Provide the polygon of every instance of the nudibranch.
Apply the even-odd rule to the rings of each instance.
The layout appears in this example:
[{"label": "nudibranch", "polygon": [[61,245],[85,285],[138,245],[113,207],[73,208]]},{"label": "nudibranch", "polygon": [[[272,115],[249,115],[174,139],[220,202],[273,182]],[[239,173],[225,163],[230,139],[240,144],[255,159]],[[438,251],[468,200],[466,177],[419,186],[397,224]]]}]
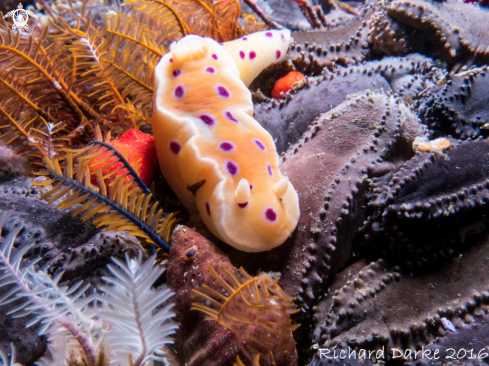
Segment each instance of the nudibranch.
[{"label": "nudibranch", "polygon": [[[253,117],[253,106],[250,92],[243,81],[261,72],[253,63],[260,63],[262,69],[274,62],[282,61],[291,37],[289,31],[268,31],[242,38],[223,46],[211,39],[190,35],[170,45],[170,51],[160,61],[155,70],[156,89],[154,95],[152,125],[160,166],[164,177],[191,214],[197,210],[211,232],[226,243],[242,251],[257,252],[269,250],[283,243],[296,227],[300,213],[297,193],[287,177],[282,176],[278,168],[279,160],[272,137]],[[239,44],[249,64],[241,58]],[[257,37],[263,37],[265,48],[257,41]],[[252,36],[255,48],[247,45]],[[235,60],[236,56],[243,61],[239,63]]]},{"label": "nudibranch", "polygon": [[236,40],[222,43],[222,45],[235,61],[240,72],[240,78],[248,87],[254,79],[267,67],[275,63],[285,60],[287,51],[291,40],[290,30],[285,30],[271,30],[253,33]]}]

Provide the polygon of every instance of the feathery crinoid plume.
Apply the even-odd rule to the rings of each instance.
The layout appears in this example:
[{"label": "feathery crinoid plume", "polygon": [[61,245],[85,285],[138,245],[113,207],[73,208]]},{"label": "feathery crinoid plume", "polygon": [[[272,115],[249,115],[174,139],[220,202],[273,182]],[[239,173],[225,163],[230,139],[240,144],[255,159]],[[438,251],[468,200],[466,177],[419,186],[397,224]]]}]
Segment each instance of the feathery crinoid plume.
[{"label": "feathery crinoid plume", "polygon": [[162,13],[152,12],[147,9],[159,3],[155,0],[145,0],[146,7],[116,4],[112,8],[90,7],[88,0],[77,1],[67,0],[56,2],[49,13],[49,25],[34,24],[31,34],[18,32],[13,33],[4,19],[0,19],[0,140],[20,154],[38,151],[30,145],[34,145],[41,151],[33,154],[34,158],[44,157],[57,158],[63,147],[89,142],[93,136],[95,126],[102,126],[105,131],[121,132],[128,128],[137,128],[150,121],[154,69],[161,56],[166,53],[169,42],[179,39],[187,33],[186,26],[176,14],[169,11]]},{"label": "feathery crinoid plume", "polygon": [[[170,337],[178,327],[171,319],[175,315],[171,310],[174,304],[167,301],[175,294],[165,285],[158,289],[151,289],[152,284],[165,272],[163,267],[154,265],[155,257],[142,264],[140,251],[138,257],[134,259],[129,259],[126,253],[126,263],[117,259],[111,258],[117,266],[107,265],[113,276],[102,278],[107,283],[100,289],[107,295],[99,298],[109,306],[101,314],[102,318],[112,324],[104,338],[108,346],[110,365],[127,365],[142,366],[149,358],[160,359],[165,353],[160,347],[164,344],[174,343]],[[168,304],[161,308],[160,304]]]},{"label": "feathery crinoid plume", "polygon": [[[295,344],[291,333],[300,326],[291,324],[290,315],[298,312],[293,303],[293,298],[286,294],[277,283],[278,279],[273,280],[266,277],[252,277],[241,268],[238,272],[239,277],[237,277],[221,266],[220,276],[211,265],[209,271],[223,289],[225,294],[212,288],[207,285],[203,285],[203,292],[192,289],[193,293],[203,298],[209,306],[199,303],[192,303],[192,309],[201,311],[209,316],[206,320],[213,320],[233,331],[238,339],[246,338],[250,341],[245,352],[249,362],[259,362],[263,360],[262,365],[281,365],[285,355]],[[238,364],[242,361],[238,358]]]},{"label": "feathery crinoid plume", "polygon": [[[3,19],[0,19],[0,140],[19,154],[28,153],[30,142],[37,143],[39,147],[45,148],[45,155],[50,155],[50,151],[55,150],[63,141],[58,134],[75,120],[83,116],[64,84],[55,74],[55,70],[63,69],[64,65],[69,62],[68,55],[64,54],[62,45],[59,41],[49,44],[47,27],[42,32],[27,37],[12,32]],[[87,123],[85,118],[82,123]]]},{"label": "feathery crinoid plume", "polygon": [[100,335],[100,329],[90,315],[84,311],[93,298],[84,296],[88,286],[83,286],[81,281],[70,287],[58,284],[63,273],[57,274],[54,278],[50,277],[46,271],[36,270],[36,264],[40,259],[25,260],[24,256],[35,244],[23,241],[14,249],[14,244],[18,235],[23,229],[22,225],[12,226],[10,230],[6,231],[7,216],[3,214],[0,218],[0,271],[1,275],[0,286],[2,293],[0,300],[0,307],[17,301],[14,307],[10,309],[8,314],[14,317],[20,317],[30,315],[36,315],[33,319],[25,322],[28,327],[40,322],[41,326],[38,334],[48,334],[57,329],[63,328],[63,332],[70,332],[70,339],[75,339],[78,346],[90,365],[95,365],[98,357],[95,347]]},{"label": "feathery crinoid plume", "polygon": [[[166,53],[169,42],[177,40],[186,34],[172,12],[161,13],[142,11],[143,9],[126,4],[109,9],[97,18],[93,18],[88,10],[84,14],[72,12],[72,6],[65,6],[59,5],[60,16],[53,21],[58,30],[56,39],[61,37],[69,41],[68,51],[73,55],[73,69],[74,87],[80,97],[90,105],[94,106],[97,113],[104,117],[109,129],[117,125],[137,127],[144,123],[150,124],[148,112],[151,108],[153,88],[153,75],[154,69],[162,55]],[[150,1],[148,7],[154,2]],[[66,1],[71,5],[71,0]],[[71,25],[76,23],[77,27]]]},{"label": "feathery crinoid plume", "polygon": [[[121,365],[142,366],[149,359],[165,360],[165,345],[173,343],[171,337],[177,327],[173,320],[174,314],[171,310],[174,304],[169,301],[174,294],[165,284],[157,288],[153,288],[153,284],[164,274],[164,267],[156,264],[155,255],[143,262],[141,250],[135,258],[129,258],[126,253],[125,262],[112,257],[114,264],[108,267],[113,276],[102,277],[106,284],[99,289],[92,289],[81,281],[70,287],[59,283],[63,273],[59,272],[52,279],[47,272],[36,268],[36,260],[24,260],[24,255],[33,247],[32,243],[21,241],[20,246],[14,249],[14,243],[23,226],[14,224],[9,230],[4,229],[8,218],[0,215],[0,287],[3,291],[0,300],[0,307],[11,303],[9,313],[17,317],[34,315],[33,320],[27,322],[26,327],[41,322],[40,334],[48,334],[49,338],[48,349],[50,354],[37,362],[38,365],[61,365],[84,366]],[[7,365],[11,362],[0,352],[0,359]]]},{"label": "feathery crinoid plume", "polygon": [[126,0],[125,4],[145,9],[148,12],[154,11],[164,13],[169,12],[173,13],[178,20],[186,34],[196,34],[202,37],[209,37],[219,42],[229,41],[238,38],[241,34],[241,30],[238,23],[238,19],[241,11],[240,5],[238,0],[223,0],[219,1],[205,0],[188,1],[180,0]]},{"label": "feathery crinoid plume", "polygon": [[[63,163],[58,159],[44,159],[47,170],[36,173],[48,179],[33,184],[39,186],[54,186],[40,197],[46,199],[48,204],[56,202],[59,209],[67,209],[77,206],[72,216],[82,215],[84,221],[93,217],[94,224],[107,230],[122,231],[143,239],[144,243],[157,245],[159,251],[163,250],[166,254],[169,250],[168,242],[172,226],[176,222],[175,213],[168,214],[164,212],[156,198],[138,176],[138,167],[134,168],[127,162],[127,158],[108,143],[110,136],[104,141],[93,141],[84,148],[77,150],[66,150]],[[114,165],[119,166],[115,169],[109,169]]]},{"label": "feathery crinoid plume", "polygon": [[4,352],[0,350],[0,365],[3,366],[23,366],[15,361],[16,357],[16,352],[15,348],[12,343],[11,345],[10,343],[10,357],[7,356]]}]

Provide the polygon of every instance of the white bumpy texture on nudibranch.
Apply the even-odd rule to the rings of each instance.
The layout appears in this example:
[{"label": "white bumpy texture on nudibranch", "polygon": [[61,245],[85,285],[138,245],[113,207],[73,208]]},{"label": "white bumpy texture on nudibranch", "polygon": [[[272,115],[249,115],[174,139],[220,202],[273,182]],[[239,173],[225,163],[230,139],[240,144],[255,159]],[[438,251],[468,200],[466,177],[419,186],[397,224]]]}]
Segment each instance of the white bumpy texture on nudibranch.
[{"label": "white bumpy texture on nudibranch", "polygon": [[[222,45],[211,39],[190,35],[171,45],[170,52],[161,59],[155,71],[156,88],[152,124],[161,169],[165,178],[190,213],[198,210],[204,222],[211,232],[225,242],[241,251],[256,252],[269,250],[283,243],[296,227],[300,213],[297,193],[287,177],[282,176],[278,168],[279,160],[272,137],[253,117],[253,106],[250,92],[246,86],[265,68],[273,63],[283,61],[290,41],[290,31],[262,31]],[[204,184],[193,193],[187,188],[205,180]]]}]

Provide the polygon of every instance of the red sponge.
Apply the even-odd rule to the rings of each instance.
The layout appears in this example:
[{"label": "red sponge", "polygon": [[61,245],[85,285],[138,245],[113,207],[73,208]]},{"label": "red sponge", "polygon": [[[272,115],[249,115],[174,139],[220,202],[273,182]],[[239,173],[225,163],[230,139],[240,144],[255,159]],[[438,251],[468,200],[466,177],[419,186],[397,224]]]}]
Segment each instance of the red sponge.
[{"label": "red sponge", "polygon": [[276,99],[281,99],[280,93],[282,92],[285,93],[294,87],[294,85],[303,80],[305,80],[305,76],[301,73],[297,71],[290,71],[286,76],[279,79],[276,83],[272,91],[272,97]]},{"label": "red sponge", "polygon": [[[140,168],[139,175],[143,182],[148,186],[152,183],[154,170],[157,163],[157,156],[154,138],[150,135],[144,133],[139,130],[132,129],[127,131],[117,139],[111,142],[111,144],[115,149],[121,153],[127,151],[127,159],[130,165],[134,168],[136,167],[138,161],[140,161]],[[105,175],[112,171],[121,168],[123,163],[115,163],[110,168],[104,169],[103,174]],[[98,161],[102,161],[104,158],[104,153],[102,155],[92,161],[91,166],[96,166]],[[112,179],[117,176],[126,173],[126,170],[121,170],[114,175]],[[114,157],[106,161],[103,165],[109,164],[118,158]]]},{"label": "red sponge", "polygon": [[129,161],[130,165],[134,167],[136,162],[139,160],[141,161],[140,172],[140,176],[144,183],[148,186],[152,183],[154,170],[157,163],[157,156],[155,142],[153,136],[144,133],[139,130],[132,129],[127,131],[118,139],[114,141],[113,146],[120,152],[126,145],[129,152],[129,157],[131,160],[136,152],[136,161]]}]

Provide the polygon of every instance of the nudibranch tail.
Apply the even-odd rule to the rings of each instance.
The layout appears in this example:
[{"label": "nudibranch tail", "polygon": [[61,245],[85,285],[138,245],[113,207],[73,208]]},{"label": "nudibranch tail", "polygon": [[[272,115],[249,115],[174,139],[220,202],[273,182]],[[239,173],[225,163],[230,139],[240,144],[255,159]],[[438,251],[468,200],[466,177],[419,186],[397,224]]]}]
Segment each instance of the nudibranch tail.
[{"label": "nudibranch tail", "polygon": [[[299,216],[298,196],[288,179],[282,176],[278,168],[279,160],[272,137],[253,117],[253,108],[250,92],[241,79],[243,75],[227,49],[210,39],[193,36],[188,36],[171,45],[170,52],[161,59],[155,70],[156,87],[152,125],[160,166],[166,180],[190,212],[198,210],[204,222],[212,233],[227,243],[243,251],[254,252],[268,250],[283,243],[296,227]],[[281,43],[282,33],[273,33]],[[195,187],[198,182],[199,189],[190,191],[187,187]],[[263,54],[266,60],[265,48]]]},{"label": "nudibranch tail", "polygon": [[292,40],[290,30],[284,29],[282,30],[269,30],[250,34],[233,41],[226,42],[223,46],[234,59],[238,67],[241,78],[247,87],[266,67],[285,60],[287,51]]}]

